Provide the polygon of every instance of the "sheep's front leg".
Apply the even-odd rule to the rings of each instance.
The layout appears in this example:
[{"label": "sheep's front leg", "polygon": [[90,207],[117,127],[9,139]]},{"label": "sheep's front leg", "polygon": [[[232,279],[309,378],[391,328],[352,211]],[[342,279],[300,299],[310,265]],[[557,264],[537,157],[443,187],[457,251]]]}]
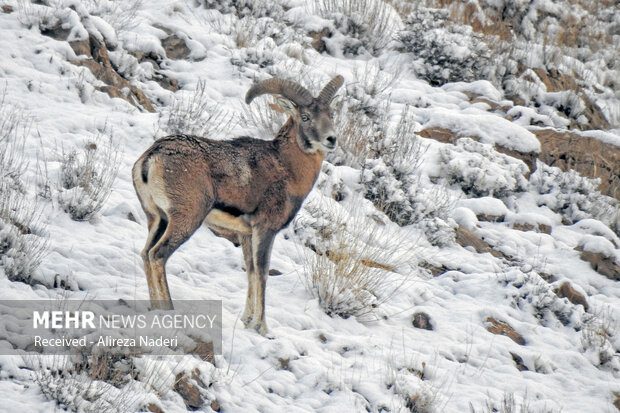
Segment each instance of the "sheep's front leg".
[{"label": "sheep's front leg", "polygon": [[270,262],[270,258],[273,244],[276,233],[275,231],[260,229],[254,229],[252,237],[252,249],[254,261],[255,277],[256,283],[254,293],[254,312],[251,326],[257,330],[262,335],[268,335],[268,330],[265,318],[265,292]]}]

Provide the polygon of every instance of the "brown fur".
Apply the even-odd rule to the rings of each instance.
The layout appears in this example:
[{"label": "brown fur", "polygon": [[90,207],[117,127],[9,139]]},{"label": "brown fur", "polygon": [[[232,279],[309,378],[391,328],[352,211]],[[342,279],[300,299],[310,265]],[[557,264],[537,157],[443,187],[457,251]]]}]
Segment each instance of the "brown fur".
[{"label": "brown fur", "polygon": [[[274,140],[266,141],[244,137],[226,141],[217,141],[200,137],[184,135],[169,136],[155,142],[136,162],[133,169],[133,183],[147,218],[149,233],[142,255],[152,306],[169,310],[172,306],[165,270],[166,261],[204,222],[217,235],[228,239],[242,246],[249,282],[246,306],[242,319],[245,324],[254,327],[263,335],[267,332],[264,310],[266,280],[273,241],[276,234],[292,220],[317,179],[324,156],[324,148],[333,149],[335,142],[329,102],[342,82],[342,77],[336,77],[324,89],[321,95],[307,106],[299,107],[293,102],[286,104],[286,112],[291,115]],[[281,87],[281,83],[266,81],[268,88]],[[254,97],[256,88],[247,92]]]}]

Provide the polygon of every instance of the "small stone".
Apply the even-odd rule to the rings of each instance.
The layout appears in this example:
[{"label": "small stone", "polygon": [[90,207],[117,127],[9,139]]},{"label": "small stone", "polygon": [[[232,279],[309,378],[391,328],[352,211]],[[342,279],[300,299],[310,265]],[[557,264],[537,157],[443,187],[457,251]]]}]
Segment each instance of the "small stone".
[{"label": "small stone", "polygon": [[185,404],[189,409],[198,409],[203,405],[204,401],[199,389],[195,384],[191,383],[187,375],[184,372],[177,374],[174,387],[174,390],[182,397]]},{"label": "small stone", "polygon": [[612,280],[620,281],[620,266],[613,261],[613,258],[609,257],[597,252],[586,251],[582,251],[580,257],[583,260],[589,262],[592,268],[600,274]]},{"label": "small stone", "polygon": [[323,38],[327,38],[331,37],[330,29],[324,28],[320,31],[312,31],[307,34],[312,38],[311,45],[317,52],[322,53],[326,51],[326,44]]},{"label": "small stone", "polygon": [[615,398],[613,403],[614,407],[616,407],[620,412],[620,393],[614,393],[614,398]]},{"label": "small stone", "polygon": [[278,358],[279,366],[280,364],[280,369],[285,370],[290,370],[290,359],[288,358]]},{"label": "small stone", "polygon": [[511,326],[507,323],[496,319],[492,317],[486,317],[485,322],[490,324],[485,328],[493,334],[507,336],[515,342],[520,345],[525,345],[526,343],[524,338]]},{"label": "small stone", "polygon": [[523,361],[522,357],[517,354],[510,352],[511,355],[516,367],[519,371],[529,371],[529,369],[525,365]]},{"label": "small stone", "polygon": [[589,308],[589,306],[585,296],[581,293],[574,289],[570,282],[565,281],[557,288],[556,293],[560,298],[566,298],[572,303],[576,305],[582,305],[587,312]]},{"label": "small stone", "polygon": [[497,258],[504,257],[502,253],[494,249],[488,244],[483,240],[479,238],[475,233],[463,227],[458,227],[456,231],[456,242],[463,247],[472,247],[478,254],[489,253]]},{"label": "small stone", "polygon": [[187,60],[190,55],[191,51],[187,46],[185,41],[181,38],[175,34],[174,34],[167,37],[161,42],[164,49],[168,58],[176,60]]},{"label": "small stone", "polygon": [[147,410],[150,412],[155,413],[165,413],[164,410],[157,405],[153,403],[149,403],[147,406]]},{"label": "small stone", "polygon": [[414,327],[421,329],[430,330],[430,331],[434,330],[433,324],[428,314],[424,312],[418,312],[413,315],[413,318],[412,323]]},{"label": "small stone", "polygon": [[215,399],[211,401],[210,405],[211,409],[215,412],[219,412],[221,411],[221,407],[219,403],[216,399]]},{"label": "small stone", "polygon": [[196,344],[194,348],[189,353],[198,356],[202,360],[206,361],[213,364],[214,358],[214,349],[213,342],[207,342],[200,340],[202,339],[193,338]]},{"label": "small stone", "polygon": [[271,276],[279,276],[283,274],[282,272],[276,269],[270,269],[268,273]]}]

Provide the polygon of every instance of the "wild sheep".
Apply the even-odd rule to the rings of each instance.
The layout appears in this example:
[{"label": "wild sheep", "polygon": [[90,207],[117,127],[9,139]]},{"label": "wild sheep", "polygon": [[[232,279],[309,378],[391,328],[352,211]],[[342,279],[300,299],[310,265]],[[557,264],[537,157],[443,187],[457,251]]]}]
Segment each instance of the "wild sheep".
[{"label": "wild sheep", "polygon": [[325,153],[335,148],[336,141],[330,104],[343,82],[343,77],[338,75],[327,84],[316,98],[306,89],[297,83],[280,79],[271,79],[255,84],[246,94],[245,100],[249,105],[255,97],[265,94],[276,95],[277,105],[290,116],[273,140],[267,141],[245,137],[221,141],[186,135],[169,136],[158,140],[139,157],[132,169],[134,187],[146,215],[149,233],[142,254],[152,308],[172,309],[172,303],[166,278],[165,265],[168,259],[204,222],[218,235],[237,241],[242,247],[248,279],[247,299],[242,319],[246,327],[255,329],[264,336],[268,331],[265,319],[265,290],[272,247],[275,235],[291,222],[317,179]]}]

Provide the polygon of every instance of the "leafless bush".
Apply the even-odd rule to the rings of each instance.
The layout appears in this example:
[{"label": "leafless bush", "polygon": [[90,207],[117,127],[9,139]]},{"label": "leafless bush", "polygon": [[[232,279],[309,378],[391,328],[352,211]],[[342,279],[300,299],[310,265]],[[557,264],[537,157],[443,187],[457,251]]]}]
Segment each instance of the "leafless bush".
[{"label": "leafless bush", "polygon": [[240,117],[240,124],[245,128],[252,129],[258,131],[257,137],[264,137],[271,140],[277,133],[288,117],[276,107],[274,103],[270,103],[265,99],[258,99],[250,105],[244,105],[242,108],[242,113]]},{"label": "leafless bush", "polygon": [[616,335],[620,329],[620,322],[614,316],[610,308],[603,308],[595,312],[584,316],[584,324],[581,333],[581,342],[583,351],[591,353],[597,358],[598,365],[609,365],[615,368],[616,370],[620,368],[620,358],[617,354],[617,349],[615,349],[613,344]]},{"label": "leafless bush", "polygon": [[357,168],[362,168],[366,159],[379,157],[377,149],[382,146],[381,142],[385,139],[387,131],[385,126],[388,122],[387,114],[389,110],[389,100],[384,101],[379,107],[361,107],[359,101],[348,95],[335,101],[334,105],[334,123],[338,136],[338,145],[335,152],[328,154],[327,160],[337,165],[344,164]]},{"label": "leafless bush", "polygon": [[[377,307],[391,298],[406,282],[407,278],[397,273],[407,262],[407,254],[411,254],[412,245],[404,248],[405,243],[387,226],[379,225],[359,211],[354,211],[349,215],[339,208],[309,203],[305,208],[308,213],[316,218],[325,217],[326,227],[319,230],[324,239],[317,245],[312,246],[316,252],[307,251],[305,255],[303,281],[310,294],[319,300],[321,307],[330,315],[336,315],[346,318],[351,316],[362,317],[371,314]],[[351,205],[360,205],[361,199],[356,202],[352,200]]]},{"label": "leafless bush", "polygon": [[392,64],[388,66],[384,64],[369,61],[362,66],[358,66],[353,70],[354,82],[346,87],[357,86],[361,87],[364,93],[370,97],[375,98],[385,94],[400,78],[402,74],[402,66],[398,64]]},{"label": "leafless bush", "polygon": [[206,90],[206,82],[201,80],[198,83],[195,91],[187,93],[175,98],[172,102],[160,115],[158,123],[159,129],[166,134],[184,134],[214,137],[230,128],[233,121],[229,113],[213,102],[209,101]]},{"label": "leafless bush", "polygon": [[230,14],[221,15],[217,14],[205,22],[215,32],[230,36],[236,48],[245,48],[255,46],[260,38],[260,34],[266,30],[267,22],[258,19],[254,17],[250,16],[239,18]]},{"label": "leafless bush", "polygon": [[349,113],[343,106],[336,111],[336,119],[341,118],[334,123],[338,134],[338,146],[335,152],[327,154],[327,160],[334,164],[338,165],[345,164],[359,169],[370,155],[371,147],[371,143],[375,141],[380,131],[377,131],[373,122],[366,116],[359,112],[353,112]]},{"label": "leafless bush", "polygon": [[29,0],[18,0],[17,5],[17,17],[20,23],[29,28],[34,27],[45,28],[50,26],[55,19],[54,16],[54,10],[58,8],[58,5],[56,1],[49,1],[45,3],[37,4]]},{"label": "leafless bush", "polygon": [[120,151],[112,136],[105,137],[100,135],[92,142],[87,142],[81,150],[61,151],[61,167],[59,179],[60,185],[58,197],[58,201],[64,211],[70,214],[71,218],[77,221],[88,220],[102,208],[110,194],[113,183],[117,175],[120,161]]},{"label": "leafless bush", "polygon": [[352,37],[360,41],[364,48],[373,54],[380,52],[394,39],[395,33],[399,28],[400,18],[397,12],[388,4],[382,0],[315,0],[311,11],[327,19],[333,19],[337,28],[343,35]]},{"label": "leafless bush", "polygon": [[[121,413],[140,410],[147,395],[142,385],[134,380],[135,373],[131,364],[131,359],[120,359],[116,356],[104,355],[77,356],[45,355],[29,357],[25,360],[33,371],[34,379],[43,394],[50,400],[54,401],[62,409],[74,412],[87,413]],[[116,376],[110,377],[113,372]]]},{"label": "leafless bush", "polygon": [[518,402],[514,393],[505,392],[501,401],[496,402],[489,399],[481,409],[475,408],[472,403],[469,404],[471,413],[550,413],[560,413],[561,410],[550,409],[546,408],[542,410],[531,407],[527,394],[526,394],[521,402]]},{"label": "leafless bush", "polygon": [[100,17],[113,27],[117,34],[135,28],[139,23],[138,14],[143,5],[143,0],[88,0],[84,3],[90,13]]},{"label": "leafless bush", "polygon": [[25,143],[30,131],[32,121],[22,109],[9,106],[6,100],[7,96],[6,89],[0,93],[0,267],[11,281],[30,282],[34,271],[38,266],[45,253],[48,243],[40,221],[41,211],[35,200],[30,198],[27,191],[27,186],[23,179],[23,175],[27,167],[27,163],[24,154]]}]

